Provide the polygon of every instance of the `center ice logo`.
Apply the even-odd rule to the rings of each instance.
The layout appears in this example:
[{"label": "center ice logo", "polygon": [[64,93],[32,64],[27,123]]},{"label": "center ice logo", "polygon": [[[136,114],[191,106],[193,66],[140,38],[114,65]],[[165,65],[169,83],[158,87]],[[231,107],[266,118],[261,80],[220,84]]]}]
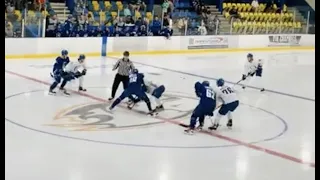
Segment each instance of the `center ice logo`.
[{"label": "center ice logo", "polygon": [[[165,122],[156,119],[146,120],[142,117],[148,117],[140,109],[146,108],[144,102],[140,103],[138,108],[131,111],[127,110],[119,109],[115,110],[124,112],[115,113],[115,115],[111,114],[107,110],[110,104],[106,103],[98,103],[75,105],[60,111],[55,115],[53,119],[53,123],[45,124],[46,126],[50,126],[63,128],[67,130],[74,131],[98,131],[123,130],[128,129],[145,127],[152,126],[164,123]],[[192,104],[195,104],[196,99],[174,93],[164,95],[163,100],[166,110],[158,115],[168,119],[176,119],[184,117],[190,114],[193,110]],[[134,114],[137,114],[134,116],[139,118],[132,119]]]}]

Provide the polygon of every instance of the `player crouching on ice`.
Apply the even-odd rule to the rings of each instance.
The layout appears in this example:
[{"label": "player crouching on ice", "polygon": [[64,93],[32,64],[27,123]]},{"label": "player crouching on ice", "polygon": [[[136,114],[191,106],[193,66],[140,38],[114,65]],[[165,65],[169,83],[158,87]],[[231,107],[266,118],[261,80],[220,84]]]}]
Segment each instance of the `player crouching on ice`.
[{"label": "player crouching on ice", "polygon": [[[164,108],[162,103],[160,99],[160,98],[165,91],[165,86],[163,85],[158,86],[158,85],[151,81],[149,81],[145,80],[144,82],[145,86],[143,88],[147,94],[149,94],[151,98],[153,98],[156,105],[155,111],[159,112],[160,111],[164,110]],[[133,98],[131,95],[130,100],[128,103],[128,109],[132,109],[136,103],[140,102],[142,100],[138,98]]]},{"label": "player crouching on ice", "polygon": [[200,98],[199,104],[197,106],[194,110],[191,116],[189,128],[184,131],[185,133],[193,135],[195,127],[197,122],[197,119],[199,119],[199,125],[196,130],[200,130],[203,128],[205,116],[213,116],[213,110],[214,112],[216,106],[215,93],[211,87],[208,81],[204,81],[203,83],[197,82],[195,84],[195,91],[196,95]]},{"label": "player crouching on ice", "polygon": [[[52,73],[50,73],[51,77],[55,80],[54,81],[50,87],[49,90],[49,94],[56,94],[56,92],[54,90],[61,81],[62,78],[66,78],[66,74],[67,75],[63,70],[66,65],[70,62],[68,55],[68,51],[66,50],[62,50],[61,52],[61,56],[59,56],[56,58],[56,62],[54,63]],[[69,94],[62,88],[64,87],[60,87],[60,90],[65,91],[63,92],[67,95]]]},{"label": "player crouching on ice", "polygon": [[86,71],[87,71],[84,64],[85,59],[85,55],[80,55],[78,59],[78,62],[72,62],[70,61],[64,68],[60,73],[53,73],[56,75],[52,76],[55,78],[55,82],[50,86],[49,94],[53,94],[57,93],[53,91],[56,86],[60,83],[62,77],[63,80],[60,86],[60,90],[64,90],[63,91],[65,95],[71,95],[64,88],[67,83],[68,82],[74,79],[79,79],[79,91],[85,91],[87,90],[82,87],[83,81],[83,76],[86,75]]},{"label": "player crouching on ice", "polygon": [[110,111],[112,111],[114,107],[118,105],[122,100],[126,98],[134,95],[138,97],[140,99],[144,101],[147,105],[149,111],[148,115],[154,115],[154,110],[152,110],[150,101],[148,97],[145,93],[145,90],[142,88],[145,86],[144,81],[144,76],[141,72],[140,74],[137,69],[133,69],[130,75],[129,76],[129,82],[128,86],[123,92],[112,104],[109,108]]},{"label": "player crouching on ice", "polygon": [[226,85],[223,79],[218,79],[217,82],[217,86],[220,88],[215,91],[216,93],[216,98],[217,100],[221,100],[223,104],[222,105],[219,110],[215,118],[213,126],[209,127],[209,130],[216,130],[219,126],[219,122],[222,116],[226,115],[228,116],[228,120],[227,127],[231,128],[232,126],[232,114],[238,106],[239,105],[239,101],[234,90],[230,87]]},{"label": "player crouching on ice", "polygon": [[257,61],[256,62],[253,58],[253,56],[250,52],[247,56],[247,60],[248,60],[245,65],[244,72],[242,76],[242,81],[243,79],[244,83],[242,87],[244,90],[249,83],[251,78],[251,77],[256,76],[256,81],[257,81],[255,85],[259,88],[261,88],[260,90],[261,92],[265,91],[261,84],[262,78],[261,80],[263,68],[263,63],[261,59],[260,59]]}]

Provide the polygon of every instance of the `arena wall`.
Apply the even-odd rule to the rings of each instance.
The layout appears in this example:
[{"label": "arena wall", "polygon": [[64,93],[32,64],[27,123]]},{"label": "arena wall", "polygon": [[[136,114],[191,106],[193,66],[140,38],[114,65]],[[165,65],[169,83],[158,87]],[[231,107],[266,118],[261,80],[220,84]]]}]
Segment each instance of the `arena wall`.
[{"label": "arena wall", "polygon": [[276,34],[272,35],[240,35],[218,36],[174,36],[169,39],[162,37],[98,37],[76,38],[5,38],[5,56],[6,60],[31,58],[36,59],[57,57],[62,49],[66,49],[70,52],[70,56],[76,56],[81,53],[85,54],[90,57],[95,56],[118,56],[125,50],[129,50],[131,54],[142,55],[180,54],[195,53],[230,52],[249,51],[304,50],[314,50],[315,46],[315,35],[303,34]]}]

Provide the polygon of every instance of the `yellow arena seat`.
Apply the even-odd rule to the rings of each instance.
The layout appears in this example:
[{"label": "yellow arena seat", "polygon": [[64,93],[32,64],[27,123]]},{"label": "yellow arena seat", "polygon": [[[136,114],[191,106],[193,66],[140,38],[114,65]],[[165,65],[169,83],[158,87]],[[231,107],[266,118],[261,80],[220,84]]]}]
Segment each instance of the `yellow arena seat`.
[{"label": "yellow arena seat", "polygon": [[112,13],[111,11],[111,16],[114,17],[118,16],[117,15],[117,12],[113,11]]},{"label": "yellow arena seat", "polygon": [[105,1],[104,4],[106,9],[110,9],[111,8],[111,4],[110,1]]},{"label": "yellow arena seat", "polygon": [[223,3],[222,5],[222,9],[225,10],[227,7],[227,3]]},{"label": "yellow arena seat", "polygon": [[140,18],[141,17],[141,13],[139,11],[135,11],[135,16],[136,18]]}]

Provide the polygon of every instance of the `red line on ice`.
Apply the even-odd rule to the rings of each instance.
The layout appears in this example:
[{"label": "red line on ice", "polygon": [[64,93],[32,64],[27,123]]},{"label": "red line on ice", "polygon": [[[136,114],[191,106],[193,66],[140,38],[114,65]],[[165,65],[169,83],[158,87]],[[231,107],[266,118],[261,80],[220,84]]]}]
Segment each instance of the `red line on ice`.
[{"label": "red line on ice", "polygon": [[[302,164],[315,168],[315,163],[313,162],[307,162],[295,157],[279,152],[265,148],[255,145],[244,142],[243,141],[232,138],[213,132],[205,131],[200,132],[204,134],[205,134],[236,144],[252,149],[262,152],[287,160],[301,164]],[[6,73],[25,79],[39,83],[47,85],[50,85],[50,83],[34,78],[24,75],[17,73],[11,71],[5,70]],[[89,94],[71,90],[73,91],[72,92],[88,98],[102,102],[107,102],[107,100],[102,98],[97,97]],[[168,119],[163,119],[157,118],[157,119],[173,124],[178,125],[182,125],[187,126],[187,125],[177,121]]]}]

